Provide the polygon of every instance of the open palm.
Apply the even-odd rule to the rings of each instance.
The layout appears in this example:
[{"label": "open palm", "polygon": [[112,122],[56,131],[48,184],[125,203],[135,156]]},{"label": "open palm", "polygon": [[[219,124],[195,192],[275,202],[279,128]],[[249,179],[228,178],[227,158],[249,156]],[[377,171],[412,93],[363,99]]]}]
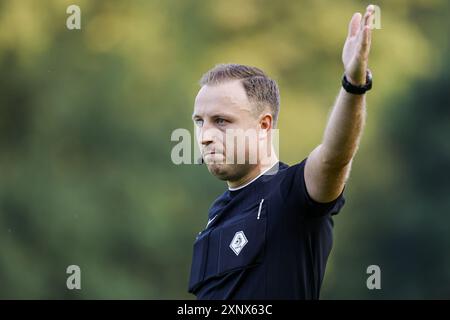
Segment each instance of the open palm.
[{"label": "open palm", "polygon": [[367,68],[371,42],[371,28],[374,17],[374,6],[369,5],[366,10],[364,17],[359,13],[354,14],[349,24],[348,35],[342,53],[342,58],[347,79],[354,85],[361,85],[365,84]]}]

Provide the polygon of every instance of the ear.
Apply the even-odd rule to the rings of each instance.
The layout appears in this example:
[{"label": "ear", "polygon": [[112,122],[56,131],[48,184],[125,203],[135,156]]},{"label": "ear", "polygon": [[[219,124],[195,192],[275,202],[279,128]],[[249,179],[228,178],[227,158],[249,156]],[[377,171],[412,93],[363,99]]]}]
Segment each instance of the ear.
[{"label": "ear", "polygon": [[260,129],[261,129],[268,132],[269,131],[273,128],[273,118],[271,114],[269,113],[264,113],[261,117],[259,122],[260,124]]},{"label": "ear", "polygon": [[273,118],[271,114],[269,113],[265,113],[261,115],[259,123],[259,138],[260,140],[264,140],[268,139],[268,137],[272,128],[273,124]]}]

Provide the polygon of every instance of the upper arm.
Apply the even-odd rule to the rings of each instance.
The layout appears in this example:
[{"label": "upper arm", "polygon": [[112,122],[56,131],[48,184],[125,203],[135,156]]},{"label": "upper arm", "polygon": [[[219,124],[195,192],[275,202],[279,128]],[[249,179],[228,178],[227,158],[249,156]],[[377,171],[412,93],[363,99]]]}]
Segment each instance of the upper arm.
[{"label": "upper arm", "polygon": [[326,161],[323,152],[322,145],[318,145],[309,155],[306,162],[304,172],[304,176],[307,192],[313,200],[324,203],[334,201],[342,192],[349,175],[352,161],[349,162],[345,165],[338,165]]}]

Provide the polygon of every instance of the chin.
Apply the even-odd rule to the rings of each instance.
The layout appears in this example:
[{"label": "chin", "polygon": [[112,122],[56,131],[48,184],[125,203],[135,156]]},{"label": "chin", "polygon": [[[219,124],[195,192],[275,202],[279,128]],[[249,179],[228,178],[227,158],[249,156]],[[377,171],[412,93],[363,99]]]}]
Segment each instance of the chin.
[{"label": "chin", "polygon": [[230,171],[227,165],[226,164],[212,163],[211,164],[207,164],[208,169],[210,173],[221,180],[228,180],[230,176]]},{"label": "chin", "polygon": [[207,164],[209,172],[219,179],[225,181],[236,181],[247,175],[249,171],[253,168],[253,165],[243,164],[235,165],[231,164],[215,163]]}]

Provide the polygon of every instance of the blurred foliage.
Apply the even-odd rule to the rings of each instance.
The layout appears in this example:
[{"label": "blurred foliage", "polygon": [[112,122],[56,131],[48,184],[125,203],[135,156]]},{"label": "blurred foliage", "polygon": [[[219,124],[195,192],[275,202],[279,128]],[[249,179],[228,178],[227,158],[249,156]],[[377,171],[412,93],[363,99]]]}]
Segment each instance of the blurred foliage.
[{"label": "blurred foliage", "polygon": [[[281,89],[280,140],[280,159],[291,164],[301,161],[320,141],[329,110],[338,91],[342,68],[340,56],[352,12],[363,10],[368,3],[356,1],[236,0],[193,1],[189,0],[76,1],[82,12],[82,30],[66,29],[66,8],[74,1],[0,0],[0,298],[133,298],[137,299],[190,298],[187,288],[193,240],[206,223],[208,206],[225,188],[225,184],[212,177],[203,166],[173,165],[170,159],[172,131],[177,128],[192,128],[190,117],[201,74],[217,63],[232,62],[255,65],[265,70],[278,81]],[[322,299],[359,298],[450,298],[450,168],[449,51],[448,38],[450,5],[447,0],[375,1],[381,8],[381,29],[374,31],[370,67],[374,74],[374,88],[368,97],[368,122],[347,189],[347,204],[335,220],[335,242],[324,281]],[[69,291],[66,287],[66,267],[72,264],[80,265],[82,272],[82,290]],[[380,265],[382,273],[382,290],[369,291],[366,287],[366,267],[372,264]]]}]

